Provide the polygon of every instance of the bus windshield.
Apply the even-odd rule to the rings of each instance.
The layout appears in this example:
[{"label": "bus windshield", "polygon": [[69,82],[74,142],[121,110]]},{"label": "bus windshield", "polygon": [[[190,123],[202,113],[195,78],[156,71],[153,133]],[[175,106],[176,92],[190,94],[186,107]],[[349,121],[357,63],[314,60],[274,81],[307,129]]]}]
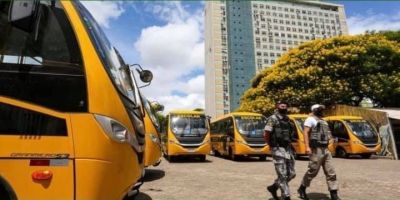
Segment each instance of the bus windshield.
[{"label": "bus windshield", "polygon": [[136,83],[129,69],[125,63],[117,50],[112,45],[107,38],[105,34],[102,29],[87,9],[78,1],[73,1],[77,9],[81,16],[89,34],[95,46],[99,56],[105,66],[107,71],[118,90],[126,97],[136,104],[141,104],[137,89]]},{"label": "bus windshield", "polygon": [[357,137],[364,138],[375,138],[377,135],[375,131],[369,123],[365,120],[346,120],[346,124],[349,126],[352,131]]},{"label": "bus windshield", "polygon": [[245,135],[248,137],[262,137],[266,123],[266,119],[264,117],[260,116],[236,116],[235,118],[238,131],[241,133],[239,134]]},{"label": "bus windshield", "polygon": [[206,134],[208,132],[207,121],[206,117],[203,115],[172,115],[171,118],[171,124],[170,124],[172,132],[177,135],[186,136],[197,136]]},{"label": "bus windshield", "polygon": [[152,107],[151,106],[149,100],[147,100],[147,99],[143,97],[144,106],[146,110],[146,112],[149,116],[149,117],[156,128],[159,128],[159,123],[155,113],[156,113]]}]

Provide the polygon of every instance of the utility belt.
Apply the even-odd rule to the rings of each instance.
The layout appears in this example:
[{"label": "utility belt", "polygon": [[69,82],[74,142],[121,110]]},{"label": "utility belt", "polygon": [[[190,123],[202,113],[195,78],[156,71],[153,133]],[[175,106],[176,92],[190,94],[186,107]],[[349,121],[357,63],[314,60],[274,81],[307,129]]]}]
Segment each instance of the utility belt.
[{"label": "utility belt", "polygon": [[328,146],[328,142],[326,143],[322,143],[317,140],[310,140],[310,147],[313,148],[327,148]]}]

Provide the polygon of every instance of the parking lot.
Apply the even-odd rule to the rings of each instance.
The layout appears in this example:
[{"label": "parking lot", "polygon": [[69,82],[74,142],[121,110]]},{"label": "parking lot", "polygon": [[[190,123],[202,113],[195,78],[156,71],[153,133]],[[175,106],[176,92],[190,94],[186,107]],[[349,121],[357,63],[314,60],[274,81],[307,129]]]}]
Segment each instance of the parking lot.
[{"label": "parking lot", "polygon": [[[233,161],[219,157],[207,156],[207,161],[203,162],[187,159],[182,159],[174,163],[170,163],[164,159],[158,167],[151,167],[146,170],[145,182],[141,189],[141,193],[137,196],[137,200],[210,200],[250,200],[273,199],[266,191],[267,184],[271,184],[276,177],[273,163],[269,157],[267,161],[261,161],[250,159],[243,159],[240,161]],[[334,162],[340,183],[340,189],[339,193],[342,199],[357,200],[371,199],[378,200],[394,200],[400,198],[400,161],[373,158],[369,159],[354,158],[346,159],[334,158]],[[308,191],[310,199],[329,199],[328,192],[322,169],[319,174],[314,180]],[[306,170],[308,162],[306,158],[301,160],[297,160],[296,165],[297,176],[290,184],[292,195],[292,199],[298,199],[296,191]]]}]

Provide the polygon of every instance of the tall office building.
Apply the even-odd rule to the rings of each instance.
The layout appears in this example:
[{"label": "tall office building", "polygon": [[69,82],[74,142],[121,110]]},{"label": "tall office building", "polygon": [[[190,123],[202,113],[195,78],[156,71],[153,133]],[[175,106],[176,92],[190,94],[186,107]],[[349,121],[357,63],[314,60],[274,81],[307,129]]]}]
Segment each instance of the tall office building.
[{"label": "tall office building", "polygon": [[279,57],[290,49],[297,46],[305,41],[348,34],[344,7],[340,5],[316,1],[258,1],[235,0],[231,1],[207,1],[205,9],[205,53],[206,113],[212,117],[216,117],[235,110],[239,107],[240,99],[243,94],[250,86],[250,81],[257,72],[274,64]]}]

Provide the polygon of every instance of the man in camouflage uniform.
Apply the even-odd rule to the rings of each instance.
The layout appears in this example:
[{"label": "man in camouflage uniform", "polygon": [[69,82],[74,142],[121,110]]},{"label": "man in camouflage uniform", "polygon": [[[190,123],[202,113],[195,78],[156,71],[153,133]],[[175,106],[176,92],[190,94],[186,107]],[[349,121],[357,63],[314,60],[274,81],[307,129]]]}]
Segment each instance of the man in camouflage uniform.
[{"label": "man in camouflage uniform", "polygon": [[288,183],[295,177],[295,167],[294,169],[295,162],[291,146],[291,141],[292,143],[294,133],[294,129],[287,115],[287,111],[288,105],[284,102],[278,102],[276,105],[276,109],[275,113],[268,118],[265,128],[265,132],[264,135],[271,148],[273,158],[276,171],[278,177],[273,184],[267,187],[267,189],[271,194],[275,200],[278,200],[277,190],[281,188],[281,194],[282,198],[286,200],[290,200],[290,192]]},{"label": "man in camouflage uniform", "polygon": [[329,140],[331,137],[331,133],[329,129],[328,123],[322,119],[323,115],[323,110],[326,108],[322,105],[316,104],[311,107],[312,115],[306,119],[303,130],[306,149],[306,153],[309,154],[310,159],[307,172],[305,174],[300,187],[298,190],[299,196],[302,199],[308,200],[306,192],[306,188],[309,187],[312,180],[318,173],[322,165],[326,178],[331,197],[331,200],[340,200],[337,193],[338,187],[338,183],[334,167],[332,164],[332,156],[328,148]]}]

